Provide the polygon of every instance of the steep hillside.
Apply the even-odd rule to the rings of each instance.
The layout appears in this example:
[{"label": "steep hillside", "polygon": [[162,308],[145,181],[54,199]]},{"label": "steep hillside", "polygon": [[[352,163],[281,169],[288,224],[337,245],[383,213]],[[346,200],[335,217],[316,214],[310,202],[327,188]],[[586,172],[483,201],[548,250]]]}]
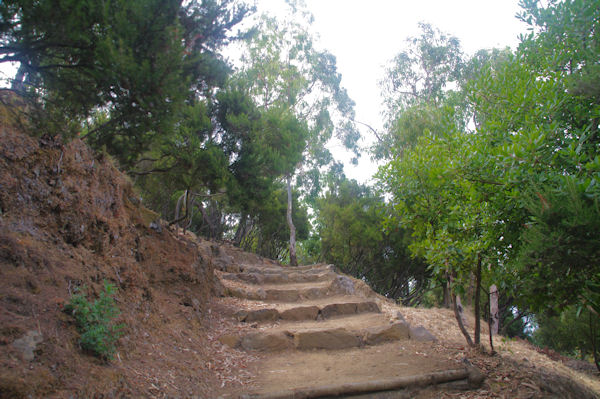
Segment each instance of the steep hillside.
[{"label": "steep hillside", "polygon": [[[220,312],[211,312],[210,299],[215,288],[210,244],[178,236],[164,227],[149,228],[156,215],[142,207],[130,183],[105,156],[96,156],[80,139],[64,145],[52,137],[32,138],[6,126],[0,126],[0,371],[0,398],[37,397],[117,397],[121,395],[146,396],[191,396],[210,397],[215,388],[220,387],[235,370],[223,367],[217,372],[220,362],[231,362],[236,354],[218,357],[222,346],[211,338],[210,328],[222,322]],[[117,286],[116,302],[121,311],[120,321],[126,324],[114,359],[110,365],[80,350],[73,318],[62,310],[78,287],[85,287],[92,298],[101,291],[105,280]]]}]

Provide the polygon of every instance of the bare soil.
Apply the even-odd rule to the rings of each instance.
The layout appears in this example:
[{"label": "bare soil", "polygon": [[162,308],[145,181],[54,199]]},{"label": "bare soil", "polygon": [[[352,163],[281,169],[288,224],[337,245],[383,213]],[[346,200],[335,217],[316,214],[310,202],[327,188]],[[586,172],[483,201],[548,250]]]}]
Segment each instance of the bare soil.
[{"label": "bare soil", "polygon": [[[222,347],[213,331],[227,324],[214,302],[215,287],[211,259],[211,244],[176,235],[164,228],[159,232],[148,227],[157,215],[143,208],[128,179],[117,170],[106,156],[95,154],[80,140],[65,145],[53,137],[34,138],[26,136],[10,127],[0,125],[0,398],[42,397],[46,398],[137,397],[213,397],[216,390],[228,384],[241,384],[250,378],[243,366],[253,358]],[[86,287],[92,301],[102,289],[104,280],[118,286],[116,301],[122,315],[116,320],[126,324],[114,361],[105,362],[81,351],[73,318],[62,311],[76,287]],[[14,343],[29,332],[41,333],[42,340],[34,349],[34,359],[29,361]]]}]

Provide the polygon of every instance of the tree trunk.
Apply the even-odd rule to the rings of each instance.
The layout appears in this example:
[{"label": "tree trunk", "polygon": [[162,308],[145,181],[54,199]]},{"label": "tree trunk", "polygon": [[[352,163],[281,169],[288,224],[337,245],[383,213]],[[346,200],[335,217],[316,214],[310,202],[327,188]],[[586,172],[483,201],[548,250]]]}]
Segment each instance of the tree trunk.
[{"label": "tree trunk", "polygon": [[449,284],[449,280],[447,278],[446,280],[443,284],[443,305],[444,307],[449,309],[451,306],[451,297]]},{"label": "tree trunk", "polygon": [[24,92],[25,90],[25,85],[24,81],[26,70],[24,63],[21,63],[14,78],[11,86],[12,90],[14,90],[18,92]]},{"label": "tree trunk", "polygon": [[459,328],[464,336],[469,346],[473,348],[474,344],[469,334],[464,325],[462,311],[461,307],[459,303],[459,299],[457,295],[453,294],[453,305],[455,317],[459,326]]},{"label": "tree trunk", "polygon": [[247,231],[246,230],[247,215],[246,214],[242,214],[234,237],[234,245],[238,247],[240,247],[240,245]]},{"label": "tree trunk", "polygon": [[481,329],[480,320],[481,315],[480,312],[480,302],[481,280],[482,271],[481,268],[481,254],[478,254],[477,263],[477,267],[475,277],[475,297],[474,301],[475,311],[475,322],[474,341],[475,345],[480,345],[480,333]]},{"label": "tree trunk", "polygon": [[291,181],[292,177],[290,173],[287,176],[287,197],[288,201],[287,206],[287,222],[289,227],[290,233],[290,243],[289,248],[290,266],[297,266],[296,249],[296,230],[292,218],[292,196]]},{"label": "tree trunk", "polygon": [[589,321],[590,339],[592,346],[592,347],[594,362],[596,366],[598,371],[600,371],[600,357],[598,351],[597,339],[595,338],[597,337],[596,330],[594,327],[594,320],[592,314],[592,312],[589,312]]},{"label": "tree trunk", "polygon": [[[459,296],[455,294],[451,291],[452,292],[453,306],[454,313],[459,327],[469,346],[473,348],[474,344],[468,332],[465,327],[465,323],[464,318],[462,307]],[[453,275],[450,275],[449,282],[451,284]]]}]

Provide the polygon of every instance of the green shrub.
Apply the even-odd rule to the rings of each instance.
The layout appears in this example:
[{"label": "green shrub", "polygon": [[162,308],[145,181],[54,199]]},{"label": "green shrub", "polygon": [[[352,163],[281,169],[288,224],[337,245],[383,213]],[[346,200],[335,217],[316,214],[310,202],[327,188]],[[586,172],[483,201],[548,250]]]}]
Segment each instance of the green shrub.
[{"label": "green shrub", "polygon": [[88,301],[85,288],[80,289],[71,297],[70,301],[65,307],[65,311],[74,317],[78,329],[81,334],[80,342],[81,348],[101,358],[108,360],[112,359],[115,349],[115,343],[121,335],[121,329],[124,325],[114,323],[114,319],[121,313],[115,304],[113,296],[116,291],[116,287],[104,281],[104,291],[100,293],[99,298],[92,303]]}]

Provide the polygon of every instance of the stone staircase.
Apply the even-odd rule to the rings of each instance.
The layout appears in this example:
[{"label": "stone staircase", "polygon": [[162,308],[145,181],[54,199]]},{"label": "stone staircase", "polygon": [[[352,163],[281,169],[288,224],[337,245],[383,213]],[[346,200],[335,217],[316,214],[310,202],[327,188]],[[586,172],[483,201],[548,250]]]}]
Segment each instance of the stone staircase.
[{"label": "stone staircase", "polygon": [[[217,275],[223,286],[224,295],[239,298],[239,310],[233,315],[242,326],[239,332],[223,335],[219,340],[224,344],[237,349],[261,354],[264,359],[258,377],[258,388],[253,392],[243,392],[239,398],[296,398],[351,397],[390,398],[413,397],[414,391],[426,388],[467,389],[481,384],[482,378],[473,368],[460,365],[440,363],[421,365],[407,357],[407,345],[418,351],[419,346],[431,346],[437,339],[422,327],[413,327],[406,323],[400,313],[394,315],[381,311],[386,299],[376,294],[363,282],[335,272],[333,265],[318,265],[287,267],[257,257],[251,264],[242,263],[234,256],[222,254],[215,261]],[[392,372],[385,363],[403,356],[408,360],[397,363],[411,366],[409,376],[400,371]]]}]

